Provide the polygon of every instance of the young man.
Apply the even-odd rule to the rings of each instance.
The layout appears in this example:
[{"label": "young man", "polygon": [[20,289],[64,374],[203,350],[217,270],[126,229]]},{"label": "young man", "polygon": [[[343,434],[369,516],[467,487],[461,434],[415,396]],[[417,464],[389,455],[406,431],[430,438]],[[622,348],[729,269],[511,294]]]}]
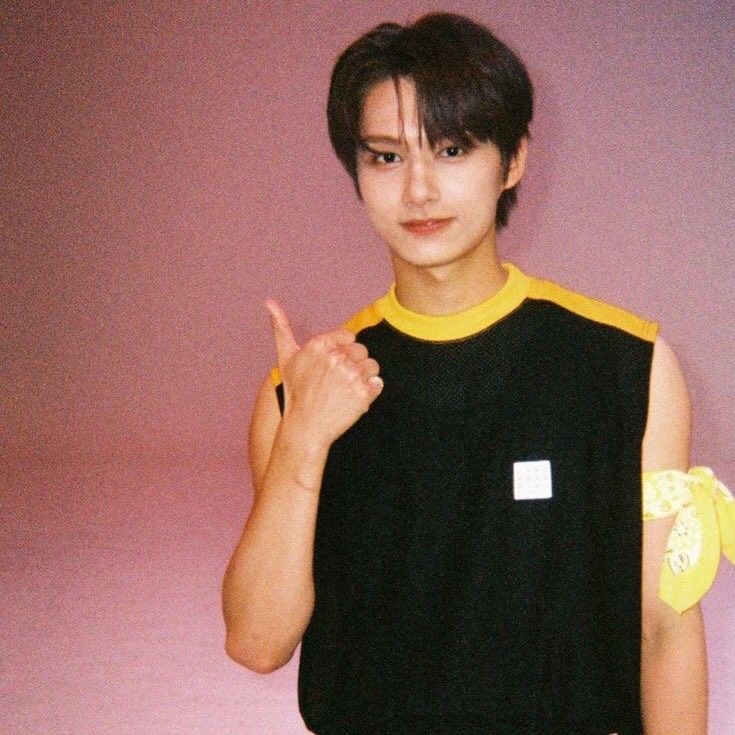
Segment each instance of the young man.
[{"label": "young man", "polygon": [[505,225],[525,168],[532,87],[521,61],[486,29],[460,16],[435,13],[407,27],[384,23],[358,40],[341,55],[333,74],[328,110],[330,135],[375,228],[389,249],[396,281],[391,291],[340,328],[297,345],[283,309],[269,301],[279,365],[258,395],[249,435],[255,502],[224,579],[228,655],[254,671],[269,672],[287,663],[300,641],[299,705],[308,728],[319,735],[383,733],[638,735],[702,734],[706,729],[706,669],[701,613],[696,603],[679,615],[657,595],[672,518],[641,522],[641,471],[687,471],[690,415],[687,391],[677,359],[649,321],[527,275],[498,259],[495,230]]}]

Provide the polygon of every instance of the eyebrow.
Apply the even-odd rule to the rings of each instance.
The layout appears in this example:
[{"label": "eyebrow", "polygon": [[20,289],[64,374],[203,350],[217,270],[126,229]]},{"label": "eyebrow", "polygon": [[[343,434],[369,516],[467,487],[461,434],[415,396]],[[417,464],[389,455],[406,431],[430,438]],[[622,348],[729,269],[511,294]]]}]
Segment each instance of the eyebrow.
[{"label": "eyebrow", "polygon": [[362,136],[361,141],[363,145],[367,145],[386,144],[400,146],[405,142],[398,138],[390,136],[382,136],[384,135],[377,136],[369,135],[367,136]]}]

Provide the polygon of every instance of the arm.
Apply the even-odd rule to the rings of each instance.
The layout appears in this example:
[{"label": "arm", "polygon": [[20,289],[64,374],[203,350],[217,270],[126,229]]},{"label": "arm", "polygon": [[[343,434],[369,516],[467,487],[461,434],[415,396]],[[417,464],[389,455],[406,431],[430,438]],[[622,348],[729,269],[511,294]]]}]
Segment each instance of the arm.
[{"label": "arm", "polygon": [[[703,624],[700,606],[696,605],[680,615],[658,598],[658,583],[669,533],[673,524],[673,518],[645,522],[643,531],[642,590],[642,662],[641,681],[645,735],[705,735],[707,726],[707,671]],[[654,346],[647,427],[643,442],[642,471],[673,469],[688,470],[691,415],[688,392],[679,364],[671,348],[660,337]]]},{"label": "arm", "polygon": [[331,443],[363,414],[380,391],[377,362],[368,358],[365,347],[355,343],[353,334],[341,330],[318,336],[299,349],[285,314],[277,305],[270,305],[286,402],[284,414],[281,418],[274,389],[267,379],[257,397],[250,428],[249,443],[254,502],[244,529],[227,568],[223,584],[223,610],[227,631],[225,648],[230,657],[249,668],[264,674],[288,663],[307,626],[315,603],[312,570],[314,534],[322,475]]}]

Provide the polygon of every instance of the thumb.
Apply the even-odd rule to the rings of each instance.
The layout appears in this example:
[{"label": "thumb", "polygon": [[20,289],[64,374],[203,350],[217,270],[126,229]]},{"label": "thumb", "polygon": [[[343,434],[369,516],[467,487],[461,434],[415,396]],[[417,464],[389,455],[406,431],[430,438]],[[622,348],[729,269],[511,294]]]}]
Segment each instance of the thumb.
[{"label": "thumb", "polygon": [[283,368],[293,355],[299,350],[299,346],[295,339],[291,325],[287,315],[283,308],[275,301],[271,299],[267,299],[265,304],[270,314],[276,346],[278,364],[279,368]]}]

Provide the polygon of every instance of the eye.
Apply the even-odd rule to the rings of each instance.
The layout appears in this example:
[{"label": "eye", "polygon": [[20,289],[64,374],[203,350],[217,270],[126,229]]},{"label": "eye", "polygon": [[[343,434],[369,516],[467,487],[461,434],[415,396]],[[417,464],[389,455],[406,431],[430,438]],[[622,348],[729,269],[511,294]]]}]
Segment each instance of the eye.
[{"label": "eye", "polygon": [[453,158],[459,157],[465,154],[465,149],[458,145],[452,144],[442,148],[439,153],[440,157]]},{"label": "eye", "polygon": [[398,162],[400,158],[398,154],[394,152],[375,152],[372,157],[373,162],[377,164],[388,165]]}]

